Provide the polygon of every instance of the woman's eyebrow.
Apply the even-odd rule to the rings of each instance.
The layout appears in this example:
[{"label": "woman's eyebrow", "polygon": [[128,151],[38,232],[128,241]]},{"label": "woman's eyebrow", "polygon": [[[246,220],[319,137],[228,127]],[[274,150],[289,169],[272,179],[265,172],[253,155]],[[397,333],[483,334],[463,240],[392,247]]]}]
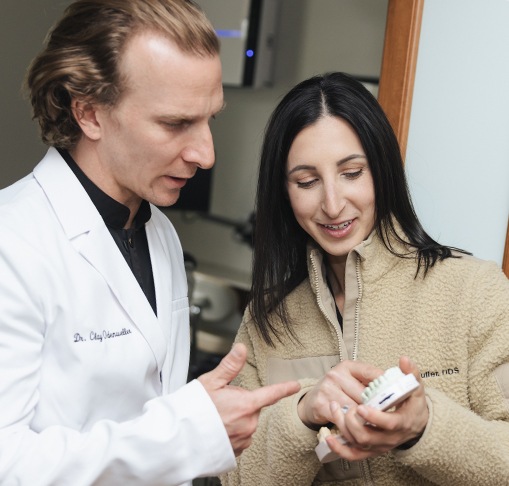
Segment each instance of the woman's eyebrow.
[{"label": "woman's eyebrow", "polygon": [[[338,167],[347,162],[354,159],[361,158],[366,159],[366,156],[362,154],[352,154],[339,160],[336,164]],[[290,170],[286,175],[290,175],[295,172],[302,170],[312,170],[316,169],[316,166],[305,164],[300,164],[302,165],[298,165]]]}]

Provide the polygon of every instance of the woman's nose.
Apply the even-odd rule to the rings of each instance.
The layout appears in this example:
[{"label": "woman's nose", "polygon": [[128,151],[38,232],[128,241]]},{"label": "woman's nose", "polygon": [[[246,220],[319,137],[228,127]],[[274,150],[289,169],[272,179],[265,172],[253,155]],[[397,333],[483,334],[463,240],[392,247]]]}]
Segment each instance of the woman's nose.
[{"label": "woman's nose", "polygon": [[345,198],[341,194],[336,185],[331,185],[327,186],[324,186],[324,189],[321,207],[323,212],[331,219],[334,219],[338,217],[345,206]]}]

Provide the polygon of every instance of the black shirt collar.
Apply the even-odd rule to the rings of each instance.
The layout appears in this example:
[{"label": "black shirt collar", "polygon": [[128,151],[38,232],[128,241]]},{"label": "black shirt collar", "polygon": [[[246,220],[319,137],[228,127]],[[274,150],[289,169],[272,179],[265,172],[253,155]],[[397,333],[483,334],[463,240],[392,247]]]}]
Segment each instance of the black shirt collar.
[{"label": "black shirt collar", "polygon": [[[116,229],[122,229],[126,224],[130,215],[130,211],[128,207],[113,199],[93,183],[85,174],[66,150],[57,149],[84,188],[100,214],[107,226]],[[151,215],[150,205],[147,200],[142,200],[140,207],[133,221],[133,226],[135,230],[141,227],[150,219]]]}]

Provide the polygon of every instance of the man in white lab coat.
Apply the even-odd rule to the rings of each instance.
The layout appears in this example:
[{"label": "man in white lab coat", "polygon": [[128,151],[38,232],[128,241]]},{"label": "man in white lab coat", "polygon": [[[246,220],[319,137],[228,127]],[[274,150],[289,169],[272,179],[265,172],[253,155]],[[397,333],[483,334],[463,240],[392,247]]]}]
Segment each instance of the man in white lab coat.
[{"label": "man in white lab coat", "polygon": [[70,5],[28,71],[27,85],[34,113],[49,151],[32,173],[0,193],[0,483],[11,485],[179,485],[199,476],[216,475],[235,467],[235,456],[250,444],[260,408],[298,391],[298,383],[281,384],[251,392],[227,385],[245,363],[246,349],[238,344],[217,368],[186,385],[189,350],[189,308],[182,250],[172,224],[156,207],[175,204],[181,188],[198,168],[212,168],[215,156],[208,122],[224,108],[218,41],[210,24],[195,5],[185,0],[80,0]]}]

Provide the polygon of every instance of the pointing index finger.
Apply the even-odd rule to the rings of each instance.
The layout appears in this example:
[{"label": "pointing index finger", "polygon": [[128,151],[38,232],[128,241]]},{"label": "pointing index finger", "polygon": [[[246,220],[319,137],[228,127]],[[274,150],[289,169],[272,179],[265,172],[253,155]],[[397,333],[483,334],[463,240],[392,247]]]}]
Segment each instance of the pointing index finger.
[{"label": "pointing index finger", "polygon": [[299,383],[295,381],[291,381],[265,386],[251,392],[253,406],[259,410],[264,407],[274,404],[281,399],[292,395],[298,392],[301,387]]}]

